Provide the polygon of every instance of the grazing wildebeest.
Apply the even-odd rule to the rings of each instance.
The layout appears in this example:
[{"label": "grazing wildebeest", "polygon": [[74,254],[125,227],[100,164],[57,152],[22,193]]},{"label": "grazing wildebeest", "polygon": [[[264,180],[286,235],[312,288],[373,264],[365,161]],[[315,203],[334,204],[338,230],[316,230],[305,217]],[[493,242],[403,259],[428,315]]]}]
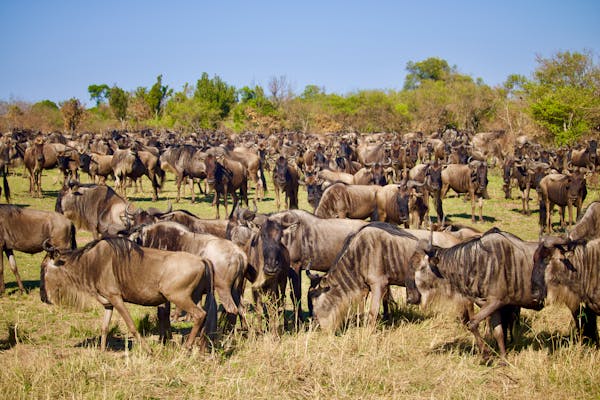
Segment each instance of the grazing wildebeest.
[{"label": "grazing wildebeest", "polygon": [[457,193],[469,193],[471,200],[472,216],[471,220],[475,223],[475,209],[476,199],[478,199],[479,215],[479,221],[483,222],[482,210],[483,204],[483,199],[488,199],[487,186],[488,182],[487,173],[487,166],[486,162],[478,161],[471,161],[468,165],[458,164],[451,164],[446,166],[441,172],[442,182],[442,187],[440,197],[442,200],[451,187]]},{"label": "grazing wildebeest", "polygon": [[595,343],[599,342],[597,323],[597,316],[600,312],[600,274],[598,268],[600,260],[600,239],[594,239],[587,242],[583,240],[567,243],[563,238],[553,237],[548,237],[540,243],[534,257],[534,266],[531,280],[534,299],[543,307],[546,298],[553,302],[562,302],[569,308],[575,321],[576,327],[584,337],[591,339]]},{"label": "grazing wildebeest", "polygon": [[558,174],[549,174],[542,178],[539,185],[540,211],[540,219],[541,233],[546,228],[548,233],[552,232],[551,216],[555,204],[560,207],[560,225],[562,229],[565,225],[565,219],[564,212],[567,207],[569,216],[569,226],[573,225],[573,206],[576,206],[576,218],[580,217],[582,204],[587,195],[586,181],[584,175],[580,173],[574,173],[570,175]]},{"label": "grazing wildebeest", "polygon": [[73,182],[62,188],[57,197],[55,211],[64,215],[73,222],[77,228],[91,232],[95,240],[104,236],[112,236],[131,227],[126,214],[128,208],[133,211],[135,207],[121,197],[111,188],[105,185],[83,184]]},{"label": "grazing wildebeest", "polygon": [[[33,254],[43,251],[42,243],[47,239],[56,247],[62,249],[74,249],[76,246],[74,225],[66,218],[58,213],[24,208],[12,205],[0,205],[0,249],[7,256],[10,267],[14,274],[20,291],[24,293],[24,287],[18,271],[13,251],[18,251]],[[3,255],[0,253],[0,295],[4,292],[5,288],[3,271],[4,267]],[[43,285],[40,289],[40,295],[44,300],[45,294]]]},{"label": "grazing wildebeest", "polygon": [[578,221],[569,231],[567,237],[568,241],[592,240],[600,237],[600,201],[595,201],[590,203]]},{"label": "grazing wildebeest", "polygon": [[480,310],[470,318],[467,327],[473,334],[484,358],[488,358],[488,351],[478,329],[480,322],[489,317],[493,333],[498,345],[501,357],[505,358],[506,352],[501,309],[507,306],[528,308],[538,310],[542,307],[532,298],[531,283],[531,275],[533,268],[533,256],[538,244],[524,241],[513,235],[494,228],[480,236],[446,249],[431,245],[426,248],[419,247],[411,260],[412,268],[415,272],[415,282],[423,302],[427,302],[433,289],[444,283],[452,294],[457,294],[479,306]]},{"label": "grazing wildebeest", "polygon": [[[193,322],[192,329],[186,343],[186,347],[191,347],[199,333],[203,334],[207,312],[191,300],[194,291],[206,294],[208,305],[212,303],[213,289],[213,270],[211,262],[192,254],[184,252],[172,252],[149,248],[142,248],[128,239],[120,238],[105,238],[88,243],[85,247],[71,251],[58,251],[52,246],[46,246],[47,255],[42,262],[41,268],[45,271],[45,278],[49,301],[54,304],[69,297],[80,298],[81,294],[91,295],[101,303],[105,310],[102,327],[101,350],[106,349],[109,326],[114,307],[118,311],[132,334],[145,347],[145,343],[136,328],[133,320],[125,306],[125,302],[147,306],[158,306],[167,302],[171,302],[191,315]],[[210,313],[215,312],[214,307],[209,307]],[[214,320],[214,314],[207,317]]]},{"label": "grazing wildebeest", "polygon": [[171,221],[176,222],[185,226],[191,231],[197,233],[207,233],[222,238],[226,238],[226,235],[228,220],[212,219],[203,219],[186,210],[176,210],[172,211],[168,211],[163,213],[158,212],[151,214],[155,221]]},{"label": "grazing wildebeest", "polygon": [[[176,202],[180,202],[181,185],[185,178],[189,177],[193,179],[206,179],[206,168],[204,161],[206,154],[197,147],[188,145],[169,147],[160,157],[161,168],[169,168],[174,171],[176,177],[177,193]],[[195,192],[192,184],[192,203],[195,202]],[[200,183],[198,184],[201,191]]]},{"label": "grazing wildebeest", "polygon": [[376,222],[365,226],[355,233],[347,237],[342,249],[326,275],[322,277],[317,287],[309,291],[309,298],[313,308],[313,316],[321,328],[328,331],[335,331],[343,321],[351,305],[365,298],[370,290],[372,296],[368,319],[371,323],[375,322],[383,299],[390,285],[406,286],[408,299],[417,294],[413,280],[414,276],[408,269],[409,261],[417,247],[418,239],[411,234],[388,224]]},{"label": "grazing wildebeest", "polygon": [[290,161],[281,155],[276,161],[273,171],[273,182],[275,193],[275,200],[277,211],[281,209],[280,192],[285,193],[285,209],[298,209],[298,199],[299,175],[296,167]]},{"label": "grazing wildebeest", "polygon": [[207,176],[206,180],[209,186],[215,193],[212,206],[216,206],[216,219],[220,219],[219,209],[220,197],[222,196],[226,214],[228,214],[228,195],[231,194],[233,201],[233,210],[237,206],[239,199],[236,190],[240,190],[241,199],[248,207],[247,184],[247,171],[243,164],[239,162],[231,160],[221,156],[216,157],[212,154],[208,154],[205,159],[206,171]]},{"label": "grazing wildebeest", "polygon": [[[283,226],[275,221],[267,220],[258,231],[253,232],[252,236],[243,249],[248,257],[248,264],[256,273],[251,279],[253,296],[259,317],[264,307],[263,297],[267,297],[269,302],[276,307],[278,314],[283,312],[287,282],[290,272],[290,259],[288,249],[282,244]],[[292,298],[292,302],[297,305],[300,299]],[[299,310],[296,310],[296,322],[300,316]]]},{"label": "grazing wildebeest", "polygon": [[[344,241],[348,235],[355,232],[367,223],[361,220],[331,218],[327,219],[320,218],[303,210],[291,210],[273,214],[267,218],[281,224],[284,228],[282,242],[289,252],[291,272],[295,275],[291,280],[296,299],[301,299],[301,286],[300,271],[304,268],[309,268],[316,271],[327,272],[333,263],[337,255],[342,248]],[[301,308],[298,304],[299,315],[301,315]]]},{"label": "grazing wildebeest", "polygon": [[324,191],[320,201],[315,211],[315,215],[321,218],[347,218],[364,219],[372,215],[376,206],[376,192],[382,187],[375,185],[349,185],[339,182],[330,186]]},{"label": "grazing wildebeest", "polygon": [[227,313],[233,317],[229,320],[235,324],[236,316],[239,316],[243,326],[246,327],[245,311],[241,299],[244,288],[244,277],[248,263],[246,254],[237,246],[230,241],[210,234],[195,233],[179,223],[168,221],[165,221],[143,226],[131,235],[131,239],[141,246],[173,251],[183,251],[194,254],[212,262],[214,269],[214,284],[215,292]]}]

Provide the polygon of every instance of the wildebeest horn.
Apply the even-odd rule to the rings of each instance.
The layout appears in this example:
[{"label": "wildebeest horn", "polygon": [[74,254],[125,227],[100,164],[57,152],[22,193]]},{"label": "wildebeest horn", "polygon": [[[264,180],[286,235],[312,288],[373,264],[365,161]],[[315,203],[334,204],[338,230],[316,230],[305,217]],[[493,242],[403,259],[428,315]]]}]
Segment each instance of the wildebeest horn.
[{"label": "wildebeest horn", "polygon": [[56,249],[55,247],[50,244],[50,239],[48,238],[43,241],[42,246],[43,250],[49,253],[53,253]]},{"label": "wildebeest horn", "polygon": [[391,157],[387,157],[387,162],[382,162],[382,166],[388,166],[392,164],[392,161]]},{"label": "wildebeest horn", "polygon": [[567,244],[568,240],[567,238],[556,236],[549,236],[543,239],[543,243],[544,247],[549,248],[559,245],[562,245]]}]

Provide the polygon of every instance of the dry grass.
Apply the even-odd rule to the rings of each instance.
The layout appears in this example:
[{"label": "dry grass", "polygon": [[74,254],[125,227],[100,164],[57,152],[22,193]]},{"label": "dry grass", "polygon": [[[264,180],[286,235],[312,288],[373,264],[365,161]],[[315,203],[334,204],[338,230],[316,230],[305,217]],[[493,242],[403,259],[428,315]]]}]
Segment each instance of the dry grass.
[{"label": "dry grass", "polygon": [[[254,326],[245,335],[235,334],[225,337],[211,353],[187,352],[177,343],[182,335],[176,334],[174,343],[162,347],[151,337],[152,354],[146,354],[130,344],[122,319],[115,318],[110,352],[101,353],[97,350],[102,311],[95,303],[85,310],[48,306],[40,303],[38,284],[41,255],[29,256],[18,252],[17,261],[29,291],[26,295],[17,294],[11,270],[5,273],[9,291],[0,299],[0,392],[2,398],[74,398],[78,399],[119,398],[346,398],[449,398],[579,399],[600,397],[599,351],[579,344],[570,339],[570,315],[563,306],[551,306],[539,312],[523,311],[522,336],[510,348],[507,366],[482,366],[471,335],[460,323],[449,305],[426,311],[404,305],[402,299],[391,324],[372,329],[353,325],[339,335],[331,335],[308,328],[300,333],[260,334]],[[476,227],[483,230],[496,225],[527,239],[537,239],[537,213],[529,217],[519,215],[520,200],[503,201],[500,180],[495,174],[491,179],[491,199],[483,206],[487,222]],[[44,176],[45,199],[31,199],[25,192],[27,181],[19,175],[9,178],[15,202],[41,209],[53,209],[58,184],[52,184],[56,173],[50,172]],[[450,198],[443,203],[455,222],[469,223],[470,206],[460,199]],[[133,199],[141,207],[155,206],[166,208],[166,197],[174,198],[173,181],[169,180],[159,203],[150,204],[148,194]],[[154,309],[131,306],[135,320],[153,329]],[[191,205],[187,199],[178,205],[204,217],[213,217],[208,202]],[[273,211],[273,200],[258,204],[261,212]],[[308,209],[305,192],[301,189],[301,207]],[[85,241],[91,236],[78,232],[78,240]],[[591,191],[587,202],[597,198],[597,191]],[[178,325],[178,333],[184,333],[187,325]]]}]

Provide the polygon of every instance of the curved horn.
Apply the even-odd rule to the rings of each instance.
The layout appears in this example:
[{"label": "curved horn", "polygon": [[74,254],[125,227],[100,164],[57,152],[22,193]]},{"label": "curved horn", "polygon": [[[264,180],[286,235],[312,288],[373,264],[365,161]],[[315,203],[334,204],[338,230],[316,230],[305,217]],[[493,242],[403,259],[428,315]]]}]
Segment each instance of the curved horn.
[{"label": "curved horn", "polygon": [[48,238],[43,241],[42,246],[43,250],[49,253],[54,253],[52,252],[56,251],[56,248],[50,244],[50,239]]},{"label": "curved horn", "polygon": [[392,160],[391,157],[387,157],[387,162],[382,162],[382,166],[390,166],[392,164]]}]

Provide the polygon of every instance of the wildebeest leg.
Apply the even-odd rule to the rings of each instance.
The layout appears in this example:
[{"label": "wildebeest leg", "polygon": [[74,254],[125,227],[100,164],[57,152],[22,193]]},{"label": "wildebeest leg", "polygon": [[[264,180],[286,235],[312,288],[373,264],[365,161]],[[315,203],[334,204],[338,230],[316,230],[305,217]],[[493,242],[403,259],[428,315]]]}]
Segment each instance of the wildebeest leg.
[{"label": "wildebeest leg", "polygon": [[191,348],[197,336],[201,333],[201,342],[200,347],[202,350],[206,346],[204,335],[204,324],[207,313],[200,307],[195,304],[190,297],[180,299],[176,298],[170,299],[177,307],[186,311],[192,317],[193,325],[190,333],[186,341],[185,345],[187,348]]},{"label": "wildebeest leg", "polygon": [[5,250],[9,263],[9,265],[14,275],[19,288],[19,291],[22,293],[26,292],[25,291],[20,275],[18,271],[15,258],[13,252],[13,250],[9,249]]},{"label": "wildebeest leg", "polygon": [[[560,227],[563,228],[565,227],[565,207],[563,206],[559,206],[560,222]],[[571,211],[570,214],[571,216]]]},{"label": "wildebeest leg", "polygon": [[494,337],[498,345],[500,355],[502,359],[505,359],[506,355],[505,339],[503,326],[502,323],[502,316],[500,310],[498,310],[491,315],[489,323],[492,330],[493,337]]},{"label": "wildebeest leg", "polygon": [[[121,316],[128,328],[131,333],[140,344],[144,350],[149,352],[148,346],[136,328],[133,320],[131,316],[124,303],[123,299],[119,296],[115,295],[109,299],[113,306]],[[106,313],[105,316],[106,319]]]},{"label": "wildebeest leg", "polygon": [[299,271],[294,268],[290,268],[288,274],[292,287],[290,295],[292,301],[295,318],[294,322],[297,329],[299,327],[300,323],[303,319],[302,315],[301,296],[301,277]]},{"label": "wildebeest leg", "polygon": [[170,302],[165,303],[157,307],[157,315],[159,327],[159,340],[164,344],[172,338],[170,320]]},{"label": "wildebeest leg", "polygon": [[467,325],[467,328],[472,332],[476,339],[481,352],[484,358],[487,359],[488,357],[488,352],[482,337],[481,336],[479,330],[479,325],[483,320],[487,318],[494,313],[500,308],[504,305],[502,301],[498,300],[492,300],[481,307],[479,312],[471,319]]},{"label": "wildebeest leg", "polygon": [[580,340],[584,341],[589,340],[593,344],[600,344],[597,326],[597,318],[596,314],[589,309],[589,307],[585,305],[581,305],[571,312],[574,318],[577,330]]},{"label": "wildebeest leg", "polygon": [[[178,173],[176,178],[177,192],[176,202],[178,203],[180,200],[181,187],[183,179],[184,179],[183,174]],[[192,184],[192,191],[193,189],[193,182]],[[194,200],[192,196],[192,198],[192,203]]]},{"label": "wildebeest leg", "polygon": [[103,319],[101,335],[101,342],[100,347],[101,351],[105,351],[106,350],[108,333],[110,321],[112,317],[113,310],[113,306],[105,306],[105,311]]},{"label": "wildebeest leg", "polygon": [[371,303],[369,313],[369,320],[368,318],[369,325],[374,325],[377,319],[377,318],[382,300],[387,296],[387,292],[389,288],[387,279],[381,279],[378,281],[369,283],[369,287],[371,292]]},{"label": "wildebeest leg", "polygon": [[476,202],[474,190],[475,189],[471,189],[469,192],[470,198],[471,196],[471,201],[472,217],[471,219],[474,224],[475,222],[475,202]]},{"label": "wildebeest leg", "polygon": [[482,214],[483,202],[483,197],[479,197],[477,203],[478,201],[479,215],[479,220],[482,224],[484,222]]},{"label": "wildebeest leg", "polygon": [[4,276],[3,254],[1,253],[0,253],[0,295],[4,293],[5,289]]},{"label": "wildebeest leg", "polygon": [[573,223],[573,205],[569,202],[567,206],[568,210],[569,222],[568,226],[571,227]]}]

